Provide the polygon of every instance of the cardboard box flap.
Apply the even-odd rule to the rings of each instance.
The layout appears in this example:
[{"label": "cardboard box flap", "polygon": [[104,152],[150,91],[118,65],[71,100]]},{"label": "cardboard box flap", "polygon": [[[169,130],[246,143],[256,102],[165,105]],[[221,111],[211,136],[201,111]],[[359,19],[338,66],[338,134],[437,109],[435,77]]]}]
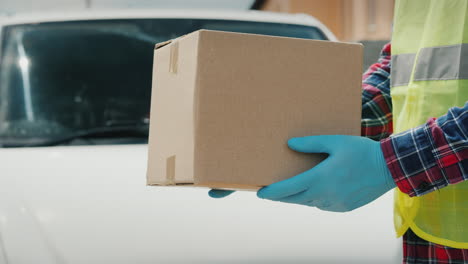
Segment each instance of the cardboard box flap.
[{"label": "cardboard box flap", "polygon": [[169,44],[173,42],[172,38],[171,40],[166,41],[162,42],[156,44],[154,49],[156,50]]},{"label": "cardboard box flap", "polygon": [[185,34],[176,38],[172,39],[162,42],[156,44],[154,49],[156,50],[163,47],[168,45],[189,35],[194,34],[198,34],[198,32],[204,31],[206,30],[200,30],[187,34]]}]

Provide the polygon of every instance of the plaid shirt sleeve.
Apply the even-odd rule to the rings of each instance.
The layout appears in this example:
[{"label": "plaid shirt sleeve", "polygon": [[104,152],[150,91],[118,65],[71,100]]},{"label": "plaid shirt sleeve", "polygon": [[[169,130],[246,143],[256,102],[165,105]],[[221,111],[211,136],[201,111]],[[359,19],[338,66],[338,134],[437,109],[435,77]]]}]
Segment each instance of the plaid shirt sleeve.
[{"label": "plaid shirt sleeve", "polygon": [[363,76],[362,91],[362,110],[361,135],[376,140],[380,140],[389,136],[393,132],[392,121],[392,106],[390,94],[390,79],[391,57],[391,46],[390,43],[385,45],[381,53],[379,60],[368,69]]},{"label": "plaid shirt sleeve", "polygon": [[390,94],[391,48],[391,43],[384,46],[378,62],[372,65],[363,76],[362,109],[362,124],[361,135],[376,140],[380,140],[386,161],[392,175],[399,189],[411,196],[419,196],[444,187],[450,184],[454,184],[468,179],[468,103],[462,108],[452,108],[446,115],[436,119],[431,119],[424,125],[396,135],[391,135],[393,131],[392,122],[392,104]]},{"label": "plaid shirt sleeve", "polygon": [[438,118],[432,118],[425,124],[401,133],[392,135],[388,138],[381,141],[381,146],[389,169],[397,185],[401,191],[411,196],[419,196],[444,187],[450,184],[455,184],[468,179],[468,101],[463,108],[451,108],[446,115]]}]

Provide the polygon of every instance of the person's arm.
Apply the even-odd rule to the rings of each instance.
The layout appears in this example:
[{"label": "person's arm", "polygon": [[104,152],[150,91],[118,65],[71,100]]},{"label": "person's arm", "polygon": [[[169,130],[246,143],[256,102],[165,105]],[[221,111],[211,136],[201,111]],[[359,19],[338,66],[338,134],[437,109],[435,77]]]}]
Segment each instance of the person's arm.
[{"label": "person's arm", "polygon": [[378,62],[370,66],[363,76],[362,89],[362,109],[361,132],[362,136],[375,140],[380,140],[389,136],[393,132],[392,121],[392,103],[390,93],[390,82],[391,60],[391,44],[387,43],[382,50]]},{"label": "person's arm", "polygon": [[461,109],[451,109],[447,115],[436,120],[432,119],[425,125],[400,134],[394,135],[387,139],[393,132],[392,121],[392,104],[390,94],[391,48],[390,42],[382,49],[379,61],[371,66],[363,76],[362,135],[375,140],[382,140],[382,146],[387,163],[392,175],[400,190],[412,196],[421,195],[467,179],[468,163],[466,159],[468,154],[467,129],[466,105]]},{"label": "person's arm", "polygon": [[401,133],[392,135],[388,138],[381,141],[381,145],[386,162],[392,176],[400,190],[410,196],[418,196],[423,195],[451,184],[455,184],[463,181],[468,180],[468,101],[463,108],[451,108],[446,115],[436,119],[432,118],[425,124]]}]

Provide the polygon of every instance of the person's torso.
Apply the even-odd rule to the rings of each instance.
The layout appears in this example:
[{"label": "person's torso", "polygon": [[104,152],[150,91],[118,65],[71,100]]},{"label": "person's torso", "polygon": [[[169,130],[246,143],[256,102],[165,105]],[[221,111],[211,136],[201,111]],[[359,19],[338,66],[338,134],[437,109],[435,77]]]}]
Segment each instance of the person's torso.
[{"label": "person's torso", "polygon": [[[452,107],[463,106],[468,99],[468,24],[468,0],[463,0],[396,0],[395,11],[394,30],[392,40],[392,57],[391,90],[395,134],[423,124],[430,118],[443,116]],[[398,235],[402,235],[409,227],[419,236],[432,242],[458,248],[468,248],[468,182],[458,183],[419,197],[411,198],[397,190],[395,212],[395,224]],[[420,172],[430,179],[433,171],[424,169]],[[450,173],[434,164],[437,173]],[[415,159],[421,158],[418,152],[407,154],[413,155]],[[439,155],[441,150],[435,149],[432,154]]]}]

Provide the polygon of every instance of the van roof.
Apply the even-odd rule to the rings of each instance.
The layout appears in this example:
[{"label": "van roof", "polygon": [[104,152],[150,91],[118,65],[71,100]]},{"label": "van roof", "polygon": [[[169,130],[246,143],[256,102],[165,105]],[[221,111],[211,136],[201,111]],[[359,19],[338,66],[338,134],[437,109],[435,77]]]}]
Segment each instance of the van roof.
[{"label": "van roof", "polygon": [[20,13],[0,16],[0,26],[5,25],[68,21],[95,20],[118,19],[171,18],[186,19],[211,19],[232,20],[261,22],[280,23],[294,24],[319,27],[327,36],[331,40],[336,40],[335,36],[318,20],[311,16],[304,14],[289,14],[250,10],[244,11],[214,10],[201,10],[194,9],[190,10],[172,9],[104,9],[100,10],[62,11],[27,13]]}]

